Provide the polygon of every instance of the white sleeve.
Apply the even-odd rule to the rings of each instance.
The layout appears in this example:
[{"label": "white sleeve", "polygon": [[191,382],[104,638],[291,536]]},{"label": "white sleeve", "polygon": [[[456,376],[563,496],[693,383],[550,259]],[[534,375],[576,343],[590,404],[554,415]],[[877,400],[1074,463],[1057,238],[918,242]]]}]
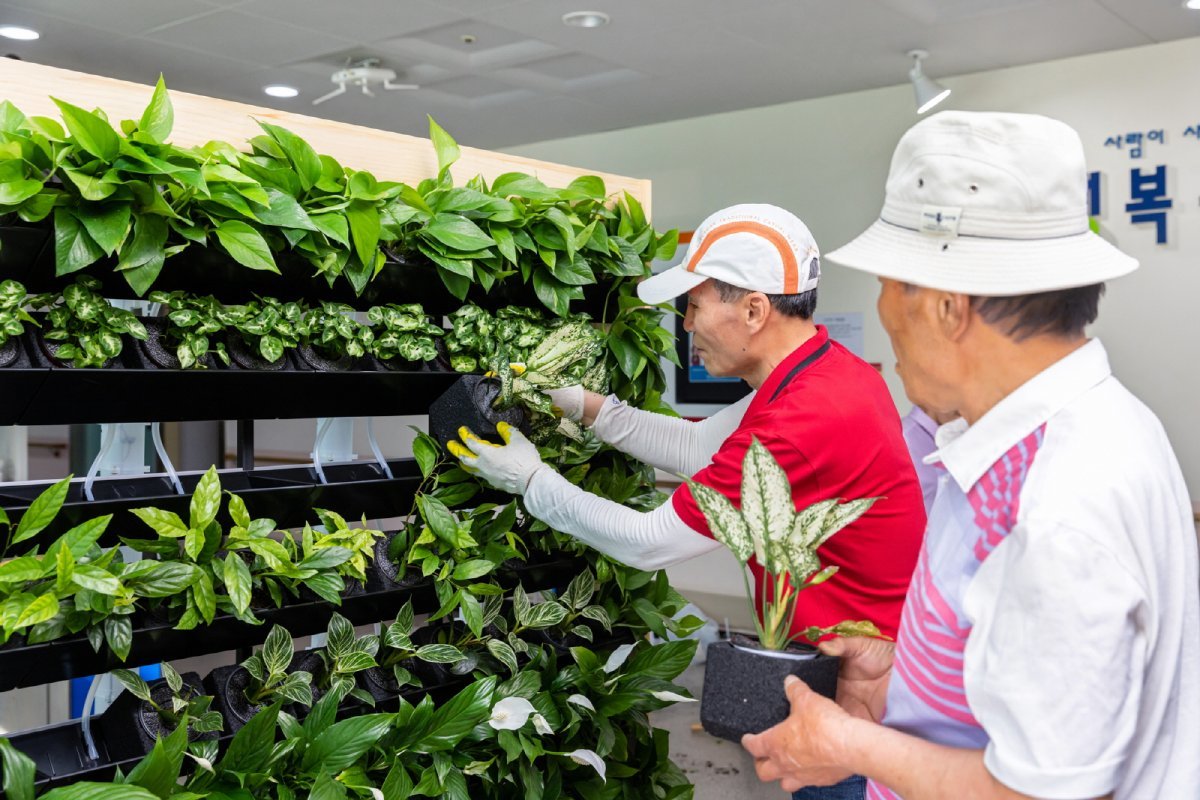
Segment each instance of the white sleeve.
[{"label": "white sleeve", "polygon": [[699,423],[634,408],[611,395],[606,399],[590,429],[600,440],[645,463],[668,472],[692,476],[707,466],[724,441],[736,430],[755,394],[751,392],[748,396]]},{"label": "white sleeve", "polygon": [[1148,645],[1142,618],[1147,612],[1146,592],[1118,557],[1093,537],[1061,525],[1020,522],[986,559],[966,591],[963,610],[973,625],[964,653],[964,684],[970,708],[990,737],[983,759],[992,775],[1013,790],[1038,797],[1069,798],[1100,797],[1113,791],[1126,764],[1138,721]]},{"label": "white sleeve", "polygon": [[641,570],[653,571],[682,562],[720,547],[720,543],[694,530],[679,517],[670,500],[651,512],[640,512],[587,492],[572,484],[551,468],[538,470],[530,481],[524,496],[525,505],[530,514],[555,529],[571,535],[611,558]]}]

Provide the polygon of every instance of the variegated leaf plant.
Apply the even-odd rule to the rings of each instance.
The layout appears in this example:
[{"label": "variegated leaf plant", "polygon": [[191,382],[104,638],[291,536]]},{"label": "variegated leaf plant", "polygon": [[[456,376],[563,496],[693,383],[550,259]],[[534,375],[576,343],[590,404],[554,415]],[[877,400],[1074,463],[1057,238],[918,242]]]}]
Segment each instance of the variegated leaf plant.
[{"label": "variegated leaf plant", "polygon": [[[766,447],[755,437],[744,458],[740,510],[718,491],[688,479],[689,486],[716,539],[728,547],[743,566],[743,575],[762,647],[782,651],[802,635],[814,642],[829,634],[876,636],[882,635],[870,621],[846,621],[830,627],[809,626],[798,633],[792,634],[796,603],[800,592],[828,580],[838,571],[835,565],[823,569],[816,550],[829,538],[861,517],[879,498],[865,498],[842,503],[839,498],[823,500],[797,512],[793,502],[790,482],[786,473]],[[752,557],[766,572],[757,604],[744,569]]]}]

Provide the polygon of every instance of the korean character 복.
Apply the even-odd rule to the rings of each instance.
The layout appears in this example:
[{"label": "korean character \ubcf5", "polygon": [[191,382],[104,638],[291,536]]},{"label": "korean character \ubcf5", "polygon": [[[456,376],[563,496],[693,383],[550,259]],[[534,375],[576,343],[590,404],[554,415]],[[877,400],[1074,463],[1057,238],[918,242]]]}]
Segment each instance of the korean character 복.
[{"label": "korean character \ubcf5", "polygon": [[1156,227],[1156,244],[1167,244],[1167,217],[1166,210],[1172,207],[1173,201],[1166,197],[1167,187],[1167,174],[1165,165],[1159,165],[1154,171],[1145,173],[1139,168],[1133,168],[1130,172],[1132,202],[1125,205],[1125,210],[1131,214],[1131,222],[1135,224],[1154,222]]},{"label": "korean character \ubcf5", "polygon": [[1124,138],[1120,135],[1108,137],[1105,141],[1104,146],[1114,146],[1121,150]]},{"label": "korean character \ubcf5", "polygon": [[1143,133],[1138,133],[1127,133],[1125,136],[1125,143],[1130,147],[1129,154],[1131,158],[1142,158],[1142,145]]}]

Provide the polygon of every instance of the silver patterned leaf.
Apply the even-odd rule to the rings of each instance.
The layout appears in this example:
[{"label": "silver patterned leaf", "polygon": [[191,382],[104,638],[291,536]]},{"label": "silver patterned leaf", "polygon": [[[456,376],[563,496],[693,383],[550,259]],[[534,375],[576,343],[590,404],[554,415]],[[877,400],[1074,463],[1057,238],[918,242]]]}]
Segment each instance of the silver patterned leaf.
[{"label": "silver patterned leaf", "polygon": [[710,487],[688,480],[688,484],[715,538],[731,550],[740,563],[746,563],[755,552],[754,544],[749,527],[742,515],[725,496]]},{"label": "silver patterned leaf", "polygon": [[793,541],[788,548],[787,561],[788,569],[794,586],[798,587],[803,585],[806,580],[820,569],[820,563],[819,559],[813,550]]},{"label": "silver patterned leaf", "polygon": [[818,502],[807,507],[796,514],[792,528],[790,538],[798,546],[815,549],[815,543],[820,537],[825,518],[838,501],[835,498]]},{"label": "silver patterned leaf", "polygon": [[811,546],[816,547],[821,545],[829,538],[861,517],[880,497],[874,497],[851,501],[833,508],[824,519],[817,541]]},{"label": "silver patterned leaf", "polygon": [[744,459],[741,492],[741,513],[747,524],[758,560],[764,564],[772,560],[767,546],[767,542],[781,542],[789,538],[795,513],[790,483],[786,473],[767,449],[757,438],[753,438]]}]

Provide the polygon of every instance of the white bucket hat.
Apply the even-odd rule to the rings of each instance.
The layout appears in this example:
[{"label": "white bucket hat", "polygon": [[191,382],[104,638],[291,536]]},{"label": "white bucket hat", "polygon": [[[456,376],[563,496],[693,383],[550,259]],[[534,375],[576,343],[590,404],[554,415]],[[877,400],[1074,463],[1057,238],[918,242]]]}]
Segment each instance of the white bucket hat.
[{"label": "white bucket hat", "polygon": [[895,149],[887,181],[885,201],[878,221],[850,243],[828,254],[828,258],[846,266],[915,285],[981,296],[1021,295],[1089,285],[1126,275],[1138,268],[1138,261],[1120,251],[1089,230],[1083,146],[1076,131],[1060,121],[1037,115],[946,111],[919,122],[906,132]]},{"label": "white bucket hat", "polygon": [[658,304],[672,300],[711,278],[745,289],[772,294],[799,294],[817,287],[820,270],[819,251],[810,231],[799,218],[784,209],[768,204],[740,204],[720,210],[707,217],[696,230],[683,261],[678,265],[639,283],[638,297],[648,304]]}]

